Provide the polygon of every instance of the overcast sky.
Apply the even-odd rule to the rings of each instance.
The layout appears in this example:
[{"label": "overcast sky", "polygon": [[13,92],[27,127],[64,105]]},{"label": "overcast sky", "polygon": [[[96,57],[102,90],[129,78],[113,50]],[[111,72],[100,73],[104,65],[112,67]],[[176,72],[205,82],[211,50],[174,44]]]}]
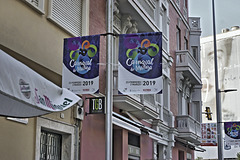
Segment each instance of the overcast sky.
[{"label": "overcast sky", "polygon": [[[221,33],[222,28],[227,28],[231,29],[232,26],[240,26],[240,0],[215,0],[215,11],[216,27],[216,31],[217,33]],[[189,0],[189,12],[190,10],[189,16],[192,17],[201,17],[201,22],[200,20],[202,32],[202,37],[206,37],[207,36],[212,35],[213,31],[212,22],[212,0]]]}]

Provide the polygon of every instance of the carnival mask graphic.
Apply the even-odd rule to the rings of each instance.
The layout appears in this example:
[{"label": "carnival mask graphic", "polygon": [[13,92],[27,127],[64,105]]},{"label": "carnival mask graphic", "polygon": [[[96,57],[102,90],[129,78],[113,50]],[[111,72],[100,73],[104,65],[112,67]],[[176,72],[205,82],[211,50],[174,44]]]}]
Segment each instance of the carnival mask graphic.
[{"label": "carnival mask graphic", "polygon": [[143,74],[148,72],[151,70],[152,70],[154,58],[159,52],[159,47],[157,44],[151,43],[149,39],[143,39],[140,44],[140,39],[136,39],[128,38],[125,40],[125,44],[128,49],[126,52],[126,55],[128,59],[126,61],[127,66],[131,67],[131,71],[135,71],[141,74]]},{"label": "carnival mask graphic", "polygon": [[80,74],[86,74],[90,69],[91,71],[92,62],[92,58],[96,55],[97,51],[97,47],[89,42],[88,40],[83,41],[82,45],[81,42],[73,39],[68,41],[68,48],[71,50],[69,55],[71,60],[70,65],[70,66],[74,68],[73,71],[73,72],[77,72]]},{"label": "carnival mask graphic", "polygon": [[240,126],[235,123],[234,122],[230,128],[227,128],[227,132],[229,136],[233,138],[237,138],[239,134]]}]

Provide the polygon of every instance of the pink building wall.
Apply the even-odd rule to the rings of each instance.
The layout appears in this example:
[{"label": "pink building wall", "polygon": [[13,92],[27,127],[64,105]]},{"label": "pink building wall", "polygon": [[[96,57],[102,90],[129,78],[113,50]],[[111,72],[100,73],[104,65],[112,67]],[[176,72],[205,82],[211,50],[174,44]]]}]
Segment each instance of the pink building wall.
[{"label": "pink building wall", "polygon": [[[176,82],[176,58],[175,53],[177,49],[177,41],[176,37],[177,27],[178,26],[181,31],[181,50],[184,50],[184,37],[186,34],[187,27],[183,21],[180,21],[180,26],[179,24],[179,20],[180,16],[172,4],[170,5],[169,6],[169,17],[171,21],[170,20],[169,31],[169,45],[170,43],[169,50],[170,54],[173,58],[174,59],[173,63],[173,67],[171,67],[171,71],[170,73],[172,83],[171,81],[171,85],[170,98],[171,99],[170,104],[171,111],[172,111],[174,116],[177,116],[178,114],[178,98]],[[173,147],[172,154],[172,159],[174,160],[178,160],[179,158],[179,151],[183,151],[184,153],[184,160],[187,158],[186,156],[188,152],[192,154],[192,159],[194,159],[194,151],[189,149],[188,147],[185,147],[181,144],[177,142],[175,142],[175,147]],[[180,0],[180,7],[181,13],[183,10],[183,0]],[[175,119],[175,127],[177,127],[177,122]],[[189,37],[185,37],[188,39],[189,39]]]},{"label": "pink building wall", "polygon": [[[94,115],[89,115],[85,116],[83,121],[82,122],[82,128],[80,134],[80,159],[83,160],[101,160],[105,159],[105,118],[103,114],[92,114]],[[106,33],[106,1],[104,0],[100,0],[96,1],[94,0],[90,0],[90,8],[89,31],[89,35],[93,35]],[[100,65],[99,68],[99,79],[100,77],[99,84],[99,89],[100,93],[105,93],[105,69],[106,69],[105,65]],[[106,42],[105,37],[101,37],[100,46],[100,64],[107,62],[106,61]],[[89,113],[89,104],[88,100],[86,100],[87,97],[91,97],[91,95],[83,95],[82,97],[84,101],[84,106],[85,112]]]}]

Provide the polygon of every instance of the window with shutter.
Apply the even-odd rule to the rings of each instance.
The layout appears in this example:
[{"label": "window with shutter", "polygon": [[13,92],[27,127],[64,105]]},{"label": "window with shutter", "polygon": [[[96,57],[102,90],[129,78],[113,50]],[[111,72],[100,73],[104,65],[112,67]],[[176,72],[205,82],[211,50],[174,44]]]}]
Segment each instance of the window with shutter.
[{"label": "window with shutter", "polygon": [[21,0],[23,1],[31,7],[41,14],[45,14],[44,9],[44,1],[46,0]]},{"label": "window with shutter", "polygon": [[69,1],[65,0],[52,0],[50,1],[49,2],[49,7],[48,18],[55,23],[68,32],[74,36],[81,36],[82,30],[82,0],[73,0]]}]

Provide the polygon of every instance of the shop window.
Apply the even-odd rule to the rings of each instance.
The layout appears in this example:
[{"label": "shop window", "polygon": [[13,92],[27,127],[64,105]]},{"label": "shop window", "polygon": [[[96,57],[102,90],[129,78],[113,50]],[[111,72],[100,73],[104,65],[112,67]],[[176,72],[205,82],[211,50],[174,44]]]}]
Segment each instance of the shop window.
[{"label": "shop window", "polygon": [[40,144],[40,160],[60,160],[61,158],[61,144],[62,136],[59,134],[52,133],[47,131],[41,131]]},{"label": "shop window", "polygon": [[138,135],[133,134],[129,132],[128,135],[128,160],[140,160],[140,136]]},{"label": "shop window", "polygon": [[49,19],[74,36],[81,36],[82,30],[82,0],[66,1],[68,0],[49,0],[49,10],[48,17]]},{"label": "shop window", "polygon": [[128,135],[128,144],[133,146],[140,147],[140,136],[139,135],[135,135],[135,134],[129,132]]}]

